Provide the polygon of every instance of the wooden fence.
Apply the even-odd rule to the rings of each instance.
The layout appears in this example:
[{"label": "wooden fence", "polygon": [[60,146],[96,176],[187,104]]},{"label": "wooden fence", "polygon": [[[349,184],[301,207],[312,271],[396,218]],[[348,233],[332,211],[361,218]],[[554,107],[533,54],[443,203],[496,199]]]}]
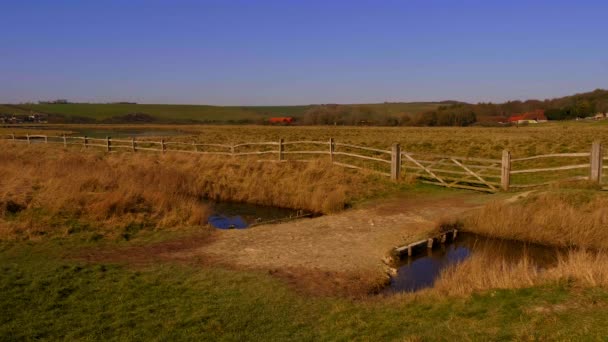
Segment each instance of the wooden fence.
[{"label": "wooden fence", "polygon": [[602,145],[598,142],[594,142],[590,152],[549,154],[518,158],[513,158],[508,150],[503,151],[501,159],[452,156],[402,151],[399,144],[395,144],[389,149],[381,149],[336,142],[333,138],[326,141],[285,141],[281,139],[274,142],[251,142],[236,144],[169,142],[162,140],[156,141],[146,140],[80,137],[68,136],[26,135],[19,136],[12,134],[1,136],[6,140],[30,144],[42,143],[69,146],[81,146],[85,148],[102,148],[109,152],[122,150],[135,152],[139,151],[174,152],[229,156],[257,156],[276,161],[297,160],[289,156],[315,156],[326,155],[332,163],[349,168],[369,170],[388,177],[395,181],[406,176],[413,176],[425,183],[452,188],[459,188],[490,192],[494,192],[543,186],[556,182],[572,180],[588,180],[601,184],[607,182],[602,172],[607,166],[603,166],[603,160],[608,160],[603,153]]}]

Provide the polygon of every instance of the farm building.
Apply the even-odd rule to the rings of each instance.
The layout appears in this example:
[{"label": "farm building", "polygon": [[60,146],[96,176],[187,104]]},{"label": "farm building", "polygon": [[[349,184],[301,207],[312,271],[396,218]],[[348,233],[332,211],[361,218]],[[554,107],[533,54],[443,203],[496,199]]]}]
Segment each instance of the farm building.
[{"label": "farm building", "polygon": [[607,118],[607,114],[605,113],[597,113],[596,115],[595,113],[594,119],[597,120],[603,120]]},{"label": "farm building", "polygon": [[516,115],[514,115],[508,118],[508,123],[515,123],[519,124],[526,123],[537,123],[546,122],[547,119],[544,113],[544,110],[540,109],[541,110],[537,110]]},{"label": "farm building", "polygon": [[294,118],[292,117],[273,117],[268,120],[268,122],[271,124],[290,124],[294,122]]}]

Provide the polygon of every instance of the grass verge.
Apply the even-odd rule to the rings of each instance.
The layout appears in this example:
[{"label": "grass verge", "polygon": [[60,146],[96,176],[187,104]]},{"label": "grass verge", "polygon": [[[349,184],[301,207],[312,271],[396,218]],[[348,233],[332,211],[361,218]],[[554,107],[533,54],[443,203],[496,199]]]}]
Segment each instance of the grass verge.
[{"label": "grass verge", "polygon": [[164,264],[135,269],[111,264],[90,264],[60,259],[58,251],[68,246],[52,244],[0,244],[0,262],[3,275],[0,279],[0,338],[18,340],[36,339],[155,340],[430,340],[461,339],[477,340],[566,339],[599,338],[608,334],[608,328],[604,323],[608,317],[608,292],[600,288],[582,289],[565,282],[522,289],[485,291],[466,298],[374,298],[361,301],[352,301],[339,298],[300,296],[267,274],[171,264]]}]

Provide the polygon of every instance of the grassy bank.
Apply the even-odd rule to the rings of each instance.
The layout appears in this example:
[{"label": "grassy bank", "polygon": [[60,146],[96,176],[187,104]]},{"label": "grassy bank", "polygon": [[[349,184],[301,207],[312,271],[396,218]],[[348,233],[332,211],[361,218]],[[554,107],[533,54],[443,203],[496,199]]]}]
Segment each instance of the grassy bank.
[{"label": "grassy bank", "polygon": [[134,268],[110,264],[91,264],[59,259],[64,250],[76,247],[67,245],[39,244],[32,246],[2,244],[0,251],[3,276],[0,280],[0,335],[1,339],[136,340],[164,339],[173,340],[438,340],[452,339],[483,340],[569,339],[600,338],[608,333],[608,329],[604,323],[608,317],[608,291],[601,289],[582,289],[564,282],[513,290],[486,291],[467,298],[452,297],[378,298],[356,301],[330,297],[314,297],[298,295],[270,275],[248,271],[233,271],[217,268],[168,264]]},{"label": "grassy bank", "polygon": [[50,235],[69,235],[75,232],[88,231],[105,234],[115,234],[123,229],[133,230],[205,225],[209,210],[202,200],[232,201],[308,210],[325,213],[338,211],[354,201],[365,198],[390,187],[387,181],[320,162],[304,163],[263,163],[253,160],[170,154],[123,153],[109,154],[99,151],[64,150],[56,147],[9,145],[1,149],[0,180],[0,236],[5,239],[32,239]]}]

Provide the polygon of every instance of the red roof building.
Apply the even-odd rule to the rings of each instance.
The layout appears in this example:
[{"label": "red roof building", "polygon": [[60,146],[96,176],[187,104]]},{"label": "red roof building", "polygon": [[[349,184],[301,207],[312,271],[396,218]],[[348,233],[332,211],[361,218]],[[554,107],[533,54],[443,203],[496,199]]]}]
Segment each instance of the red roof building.
[{"label": "red roof building", "polygon": [[520,123],[525,122],[543,122],[547,121],[547,119],[544,113],[544,110],[540,109],[538,110],[537,110],[512,116],[508,118],[508,122]]},{"label": "red roof building", "polygon": [[290,124],[294,122],[294,118],[292,117],[271,117],[268,122],[271,124]]}]

